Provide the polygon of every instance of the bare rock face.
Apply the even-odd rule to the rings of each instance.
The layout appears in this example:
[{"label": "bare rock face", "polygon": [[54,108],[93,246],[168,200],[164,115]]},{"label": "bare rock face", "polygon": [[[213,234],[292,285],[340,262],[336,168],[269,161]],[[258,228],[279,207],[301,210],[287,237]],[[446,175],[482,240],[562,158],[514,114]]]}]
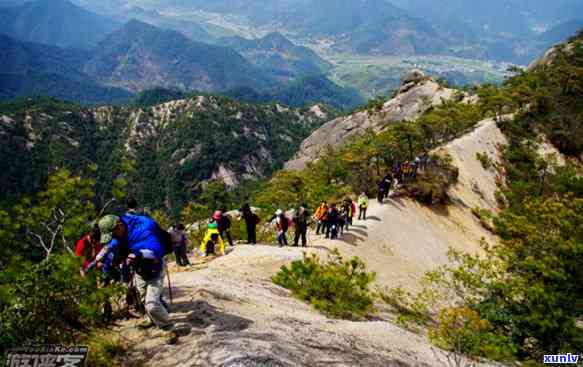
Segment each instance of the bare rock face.
[{"label": "bare rock face", "polygon": [[572,53],[578,43],[581,43],[581,41],[575,41],[573,42],[564,44],[560,44],[552,47],[546,51],[544,55],[539,58],[535,60],[528,66],[527,71],[532,71],[538,67],[549,65],[553,64],[555,61],[559,52],[562,48],[562,51],[568,53]]},{"label": "bare rock face", "polygon": [[402,79],[403,83],[397,95],[385,103],[380,111],[360,111],[347,116],[337,118],[328,122],[318,129],[301,144],[300,149],[295,158],[286,164],[286,169],[297,170],[303,169],[307,163],[317,159],[321,152],[328,146],[335,147],[342,144],[352,137],[360,135],[369,129],[379,132],[394,122],[416,119],[429,108],[454,98],[456,91],[452,89],[443,88],[433,80],[426,77],[421,71],[415,70],[405,74]]}]

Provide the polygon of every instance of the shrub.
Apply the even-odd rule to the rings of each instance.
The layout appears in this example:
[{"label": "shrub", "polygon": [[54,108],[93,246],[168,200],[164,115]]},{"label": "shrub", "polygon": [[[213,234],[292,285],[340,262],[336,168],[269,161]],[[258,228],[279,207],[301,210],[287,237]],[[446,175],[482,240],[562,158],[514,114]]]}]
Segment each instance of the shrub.
[{"label": "shrub", "polygon": [[[81,340],[81,343],[89,347],[89,352],[87,364],[87,367],[116,367],[124,365],[119,361],[129,347],[124,342],[119,335],[117,335],[112,332],[105,332],[101,331],[98,333],[91,333]],[[131,365],[140,365],[138,363]]]},{"label": "shrub", "polygon": [[424,293],[413,295],[402,288],[398,287],[379,292],[380,299],[391,307],[398,315],[396,322],[401,326],[409,329],[413,329],[417,326],[425,326],[430,320],[429,303]]},{"label": "shrub", "polygon": [[448,351],[454,352],[458,355],[473,356],[485,356],[494,359],[499,360],[508,358],[516,352],[516,349],[508,338],[497,335],[493,332],[493,327],[488,321],[481,318],[479,313],[467,307],[445,308],[440,312],[437,325],[429,330],[429,337],[434,344]]},{"label": "shrub", "polygon": [[98,289],[96,279],[91,277],[83,277],[79,274],[80,264],[78,259],[68,255],[53,255],[36,264],[22,263],[4,269],[0,282],[0,288],[3,298],[0,304],[0,322],[2,329],[0,336],[0,355],[9,347],[26,343],[57,344],[75,342],[80,334],[101,323],[101,309],[106,299],[111,299],[121,294],[120,290],[114,287]]},{"label": "shrub", "polygon": [[345,319],[362,319],[374,312],[373,297],[369,288],[370,284],[375,278],[376,274],[367,272],[364,264],[359,258],[355,257],[350,260],[346,261],[341,257],[337,250],[334,250],[327,262],[322,262],[316,255],[306,256],[301,260],[295,261],[288,267],[284,266],[272,279],[274,283],[292,291],[294,295],[300,299],[308,302],[318,310],[330,316]]},{"label": "shrub", "polygon": [[487,153],[478,153],[480,152],[476,153],[476,159],[481,163],[482,167],[486,170],[490,169],[494,164],[493,160],[489,157]]}]

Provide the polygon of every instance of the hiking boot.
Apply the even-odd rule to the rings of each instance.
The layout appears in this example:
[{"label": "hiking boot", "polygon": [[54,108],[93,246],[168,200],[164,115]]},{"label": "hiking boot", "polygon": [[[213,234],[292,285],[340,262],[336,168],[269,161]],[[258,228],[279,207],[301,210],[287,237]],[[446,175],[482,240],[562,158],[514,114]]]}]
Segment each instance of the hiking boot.
[{"label": "hiking boot", "polygon": [[177,343],[179,338],[179,337],[176,331],[174,330],[170,330],[168,331],[164,331],[163,336],[167,344],[168,344],[172,345]]},{"label": "hiking boot", "polygon": [[138,329],[144,330],[149,329],[155,326],[155,325],[150,319],[146,320],[137,325]]}]

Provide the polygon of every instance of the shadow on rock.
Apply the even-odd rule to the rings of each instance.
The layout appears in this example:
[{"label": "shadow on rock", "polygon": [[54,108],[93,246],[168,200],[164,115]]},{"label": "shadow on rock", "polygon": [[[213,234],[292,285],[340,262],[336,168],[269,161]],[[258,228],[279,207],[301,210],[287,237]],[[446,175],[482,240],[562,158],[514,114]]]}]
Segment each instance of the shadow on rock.
[{"label": "shadow on rock", "polygon": [[194,300],[177,303],[175,303],[174,308],[176,312],[188,312],[174,319],[177,322],[187,324],[194,328],[201,329],[205,329],[212,327],[215,332],[230,331],[242,331],[248,329],[253,322],[250,320],[234,315],[221,312],[215,307],[205,301],[199,300]]}]

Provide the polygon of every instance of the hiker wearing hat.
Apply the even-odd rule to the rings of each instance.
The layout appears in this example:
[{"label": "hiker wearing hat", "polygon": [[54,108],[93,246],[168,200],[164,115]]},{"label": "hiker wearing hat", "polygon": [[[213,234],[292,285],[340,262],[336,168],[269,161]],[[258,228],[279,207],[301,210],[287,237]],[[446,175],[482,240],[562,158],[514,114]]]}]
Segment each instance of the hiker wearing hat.
[{"label": "hiker wearing hat", "polygon": [[200,252],[202,256],[207,256],[207,244],[209,244],[209,241],[212,241],[212,236],[215,234],[219,236],[217,240],[217,245],[214,250],[223,256],[225,253],[225,247],[223,239],[220,236],[218,224],[215,222],[209,222],[206,234],[200,245]]},{"label": "hiker wearing hat", "polygon": [[101,234],[101,243],[105,246],[94,261],[90,263],[86,270],[90,269],[103,260],[109,253],[113,252],[117,254],[119,258],[135,269],[136,275],[136,285],[145,300],[145,309],[149,320],[139,326],[145,328],[156,326],[163,330],[168,343],[173,345],[178,339],[174,324],[170,321],[168,311],[164,306],[161,299],[164,289],[164,282],[165,270],[164,261],[165,249],[160,236],[160,228],[156,222],[148,216],[126,214],[120,217],[112,215],[104,216],[98,223]]},{"label": "hiker wearing hat", "polygon": [[231,235],[231,221],[228,215],[224,213],[224,210],[218,210],[214,212],[213,219],[218,225],[220,236],[223,241],[227,240],[230,246],[233,246],[233,243]]},{"label": "hiker wearing hat", "polygon": [[287,238],[286,234],[289,227],[289,223],[287,218],[282,210],[278,209],[275,214],[275,221],[277,233],[277,240],[279,247],[288,246]]}]

